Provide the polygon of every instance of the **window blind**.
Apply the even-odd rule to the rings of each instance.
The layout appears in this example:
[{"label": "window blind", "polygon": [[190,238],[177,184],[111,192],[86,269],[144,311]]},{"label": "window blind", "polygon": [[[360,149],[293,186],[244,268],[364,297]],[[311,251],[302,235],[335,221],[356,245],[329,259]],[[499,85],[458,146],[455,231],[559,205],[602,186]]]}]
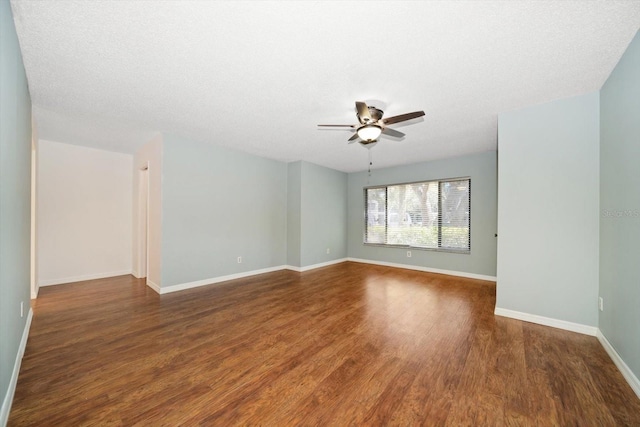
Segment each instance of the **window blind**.
[{"label": "window blind", "polygon": [[365,188],[365,230],[364,243],[368,244],[424,248],[466,252],[470,251],[470,220],[471,182],[469,177],[455,179],[418,182]]}]

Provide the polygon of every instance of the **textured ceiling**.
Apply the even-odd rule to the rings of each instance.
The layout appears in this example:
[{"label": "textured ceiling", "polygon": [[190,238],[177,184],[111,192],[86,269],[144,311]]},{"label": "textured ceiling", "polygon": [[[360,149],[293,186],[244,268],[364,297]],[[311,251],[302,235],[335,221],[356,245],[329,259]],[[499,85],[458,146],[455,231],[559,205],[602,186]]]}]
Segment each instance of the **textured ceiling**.
[{"label": "textured ceiling", "polygon": [[169,132],[283,161],[304,160],[347,172],[367,169],[368,150],[358,144],[347,144],[350,131],[317,129],[317,123],[356,123],[354,101],[366,101],[384,110],[386,117],[416,110],[425,110],[425,118],[393,126],[408,135],[401,141],[383,139],[372,148],[374,167],[390,166],[497,149],[497,113],[600,89],[640,26],[640,1],[475,1],[383,2],[233,1],[51,1],[11,0],[25,64],[40,138],[132,153],[158,131]]}]

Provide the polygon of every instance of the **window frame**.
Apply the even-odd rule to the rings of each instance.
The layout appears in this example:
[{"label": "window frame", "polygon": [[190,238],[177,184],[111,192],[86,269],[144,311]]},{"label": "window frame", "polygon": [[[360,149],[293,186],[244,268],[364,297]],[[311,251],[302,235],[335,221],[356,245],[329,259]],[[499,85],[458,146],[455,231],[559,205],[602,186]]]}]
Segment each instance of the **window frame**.
[{"label": "window frame", "polygon": [[[471,198],[471,177],[469,176],[451,178],[413,181],[363,187],[363,198],[364,202],[363,217],[363,245],[367,246],[432,251],[471,255]],[[369,215],[367,191],[371,189],[384,189],[388,192],[389,187],[405,185],[424,184],[426,183],[437,183],[438,187],[438,231],[438,247],[415,246],[407,244],[371,243],[367,242],[368,215]],[[443,182],[468,180],[468,247],[459,249],[447,247],[441,247],[442,235],[442,199],[440,191],[440,187]],[[388,220],[389,216],[388,207],[385,202],[385,240],[387,239],[388,231]]]}]

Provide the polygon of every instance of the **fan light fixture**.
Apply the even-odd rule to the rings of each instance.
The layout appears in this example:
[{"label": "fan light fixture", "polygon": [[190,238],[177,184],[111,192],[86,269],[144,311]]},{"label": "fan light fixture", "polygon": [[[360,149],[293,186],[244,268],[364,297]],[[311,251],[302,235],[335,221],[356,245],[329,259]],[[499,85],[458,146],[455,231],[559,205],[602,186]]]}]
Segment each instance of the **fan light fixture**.
[{"label": "fan light fixture", "polygon": [[364,141],[371,142],[376,140],[380,135],[382,131],[381,127],[376,125],[367,125],[360,127],[357,131],[358,136]]},{"label": "fan light fixture", "polygon": [[405,134],[389,127],[389,125],[407,121],[424,116],[424,111],[419,111],[383,118],[384,111],[368,105],[364,102],[355,101],[358,123],[356,124],[320,124],[319,127],[328,127],[347,128],[357,131],[347,140],[349,144],[358,141],[361,145],[370,147],[377,142],[377,138],[383,133],[388,136],[398,139],[404,138]]}]

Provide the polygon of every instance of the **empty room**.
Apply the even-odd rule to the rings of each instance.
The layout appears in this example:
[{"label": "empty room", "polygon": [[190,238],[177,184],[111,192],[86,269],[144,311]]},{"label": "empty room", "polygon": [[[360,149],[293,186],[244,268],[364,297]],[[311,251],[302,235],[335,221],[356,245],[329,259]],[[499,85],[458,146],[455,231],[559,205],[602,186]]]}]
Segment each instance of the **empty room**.
[{"label": "empty room", "polygon": [[640,426],[640,168],[640,1],[384,1],[0,0],[0,426],[245,426],[410,426]]}]

